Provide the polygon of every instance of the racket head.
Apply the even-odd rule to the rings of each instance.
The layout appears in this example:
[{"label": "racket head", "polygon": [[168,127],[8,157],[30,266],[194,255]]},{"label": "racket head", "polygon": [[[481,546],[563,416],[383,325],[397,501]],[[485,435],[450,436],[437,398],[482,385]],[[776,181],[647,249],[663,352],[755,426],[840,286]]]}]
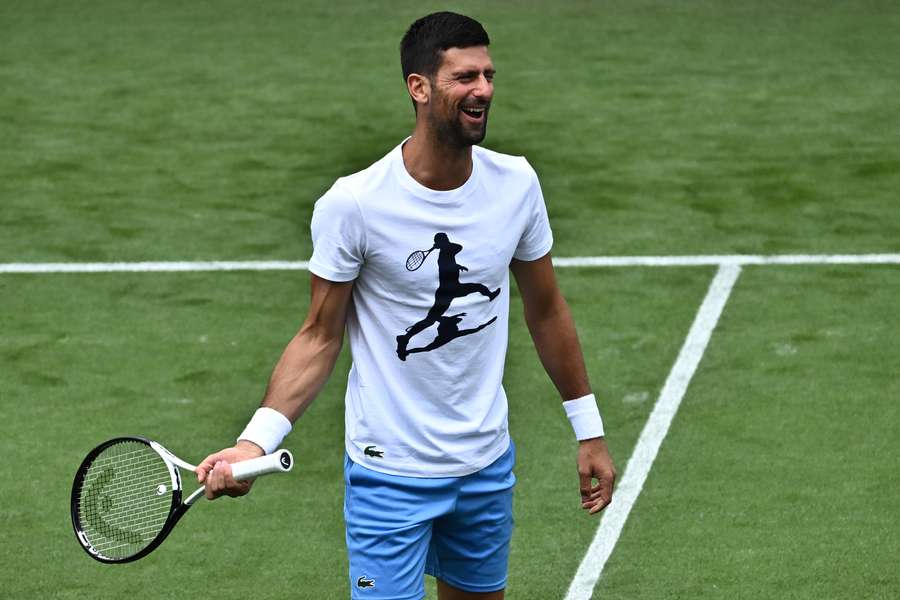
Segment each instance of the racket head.
[{"label": "racket head", "polygon": [[410,271],[414,271],[418,269],[423,263],[427,255],[424,251],[420,250],[416,250],[410,254],[406,261],[406,268]]},{"label": "racket head", "polygon": [[123,563],[133,561],[145,556],[160,544],[188,507],[182,503],[181,481],[177,467],[153,447],[147,439],[135,436],[113,438],[91,450],[81,464],[74,479],[71,496],[71,518],[76,537],[89,556],[103,563]]}]

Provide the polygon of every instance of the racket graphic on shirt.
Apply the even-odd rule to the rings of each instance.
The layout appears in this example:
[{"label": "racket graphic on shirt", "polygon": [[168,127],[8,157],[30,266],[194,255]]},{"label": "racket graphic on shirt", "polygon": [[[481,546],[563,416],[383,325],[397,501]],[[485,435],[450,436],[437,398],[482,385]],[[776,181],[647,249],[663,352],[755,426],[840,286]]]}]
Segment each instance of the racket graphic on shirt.
[{"label": "racket graphic on shirt", "polygon": [[421,267],[426,258],[436,247],[433,247],[426,251],[418,250],[411,253],[406,261],[406,268],[410,271],[414,271]]},{"label": "racket graphic on shirt", "polygon": [[[200,487],[183,501],[180,468],[195,472],[197,467],[178,458],[157,442],[140,437],[120,437],[106,441],[89,452],[76,473],[71,494],[71,517],[77,540],[92,558],[105,563],[127,563],[146,556],[161,544],[184,514],[203,494],[205,487]],[[265,456],[231,464],[233,476],[238,482],[266,474],[291,471],[293,459],[289,451],[282,449]]]}]

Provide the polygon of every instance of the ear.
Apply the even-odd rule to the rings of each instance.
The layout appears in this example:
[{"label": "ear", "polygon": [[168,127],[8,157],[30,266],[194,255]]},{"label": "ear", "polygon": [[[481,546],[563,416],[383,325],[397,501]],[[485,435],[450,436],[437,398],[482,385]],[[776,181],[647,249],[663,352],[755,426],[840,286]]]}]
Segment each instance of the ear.
[{"label": "ear", "polygon": [[431,83],[428,77],[416,73],[412,73],[408,76],[406,81],[409,93],[414,102],[425,105],[429,103],[431,92]]}]

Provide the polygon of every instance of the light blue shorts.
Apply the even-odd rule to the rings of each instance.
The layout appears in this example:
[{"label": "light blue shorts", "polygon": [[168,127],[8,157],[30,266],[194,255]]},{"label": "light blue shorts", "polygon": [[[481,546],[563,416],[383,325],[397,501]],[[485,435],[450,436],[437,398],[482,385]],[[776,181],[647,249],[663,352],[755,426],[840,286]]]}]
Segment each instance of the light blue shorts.
[{"label": "light blue shorts", "polygon": [[355,463],[345,456],[345,494],[344,509],[352,599],[419,600],[425,596],[424,577],[425,572],[459,589],[472,592],[490,592],[506,588],[509,548],[513,527],[512,504],[513,487],[516,480],[512,470],[515,462],[515,448],[512,442],[506,452],[494,462],[480,471],[463,477],[437,478],[406,477],[384,474]]}]

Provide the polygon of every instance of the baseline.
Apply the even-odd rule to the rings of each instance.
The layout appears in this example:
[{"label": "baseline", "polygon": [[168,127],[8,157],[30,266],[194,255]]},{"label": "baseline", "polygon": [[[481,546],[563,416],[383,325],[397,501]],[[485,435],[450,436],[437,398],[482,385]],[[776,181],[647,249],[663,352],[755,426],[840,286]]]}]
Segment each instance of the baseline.
[{"label": "baseline", "polygon": [[[760,265],[821,265],[900,264],[900,253],[875,254],[774,255],[717,255],[673,256],[614,256],[554,257],[552,263],[557,267],[626,267],[645,266],[662,267],[685,266]],[[46,263],[0,263],[0,274],[54,274],[58,273],[167,272],[239,271],[299,271],[308,270],[308,261],[179,261],[161,262],[150,262]]]}]

